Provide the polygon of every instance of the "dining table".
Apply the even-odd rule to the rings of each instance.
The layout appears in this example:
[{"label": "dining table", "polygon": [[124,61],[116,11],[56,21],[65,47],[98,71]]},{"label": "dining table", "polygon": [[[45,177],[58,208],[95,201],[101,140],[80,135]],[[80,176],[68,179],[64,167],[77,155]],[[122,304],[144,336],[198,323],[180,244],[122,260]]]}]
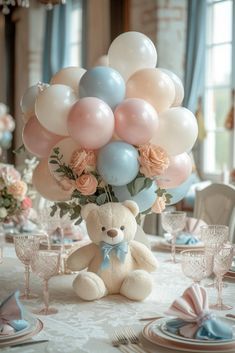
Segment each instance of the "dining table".
[{"label": "dining table", "polygon": [[[165,312],[173,301],[183,293],[185,289],[191,285],[192,281],[183,274],[180,263],[166,262],[170,257],[169,251],[164,251],[158,247],[159,237],[149,234],[148,238],[152,251],[159,263],[157,270],[152,275],[154,284],[152,292],[144,301],[137,302],[120,295],[112,295],[93,301],[84,301],[78,298],[72,288],[72,283],[76,274],[62,274],[52,277],[49,282],[50,304],[58,309],[58,313],[46,316],[36,315],[43,323],[42,331],[31,339],[36,340],[45,340],[49,342],[19,347],[7,347],[0,349],[1,352],[45,353],[43,352],[64,353],[118,353],[120,348],[112,346],[112,340],[116,331],[128,328],[132,328],[139,337],[143,345],[142,352],[170,353],[174,351],[150,343],[141,334],[142,330],[149,321],[141,321],[146,318],[166,316]],[[3,261],[0,265],[0,297],[1,301],[17,289],[22,290],[24,286],[24,266],[16,256],[13,244],[5,243],[3,251]],[[30,287],[33,293],[37,294],[39,298],[21,302],[29,313],[42,306],[42,282],[33,272],[30,277]],[[233,310],[225,311],[217,311],[216,314],[224,316],[228,313],[235,314],[235,280],[225,278],[226,285],[223,289],[223,301],[234,306]],[[216,289],[210,286],[207,290],[210,302],[215,303],[217,296]],[[212,279],[204,279],[202,285],[209,283]]]}]

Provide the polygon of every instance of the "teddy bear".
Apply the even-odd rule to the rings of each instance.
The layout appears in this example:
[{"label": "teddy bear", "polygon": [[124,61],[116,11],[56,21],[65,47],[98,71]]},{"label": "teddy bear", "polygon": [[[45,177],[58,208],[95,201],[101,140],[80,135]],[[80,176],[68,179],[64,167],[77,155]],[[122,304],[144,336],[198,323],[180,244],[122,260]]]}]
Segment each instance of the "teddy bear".
[{"label": "teddy bear", "polygon": [[[81,214],[86,223],[88,234],[92,242],[87,245],[77,249],[68,256],[67,263],[67,267],[73,271],[81,271],[77,276],[73,282],[73,287],[79,298],[89,301],[96,300],[110,294],[120,294],[132,300],[139,301],[144,300],[151,292],[153,284],[151,275],[148,273],[156,270],[158,266],[158,262],[150,250],[142,243],[133,240],[137,229],[136,217],[139,212],[138,205],[133,201],[128,200],[122,203],[114,202],[110,202],[99,206],[95,204],[88,204],[83,207]],[[87,268],[87,272],[82,270]]]}]

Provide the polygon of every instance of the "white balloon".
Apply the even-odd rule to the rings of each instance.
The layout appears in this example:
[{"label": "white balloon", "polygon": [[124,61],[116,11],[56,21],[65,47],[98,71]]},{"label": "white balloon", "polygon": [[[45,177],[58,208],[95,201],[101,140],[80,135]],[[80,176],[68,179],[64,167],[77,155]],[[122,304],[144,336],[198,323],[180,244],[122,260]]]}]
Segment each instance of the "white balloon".
[{"label": "white balloon", "polygon": [[198,132],[198,126],[197,121],[195,117],[192,112],[185,108],[181,107],[175,107],[167,110],[159,115],[159,126],[156,132],[154,137],[151,142],[155,144],[160,146],[166,150],[169,155],[175,155],[180,154],[184,152],[188,152],[193,146],[197,138]]},{"label": "white balloon", "polygon": [[[70,138],[65,138],[60,141],[53,147],[51,151],[50,156],[54,154],[53,151],[54,148],[59,148],[60,154],[64,155],[63,156],[61,160],[61,163],[65,163],[67,166],[70,163],[73,152],[79,148],[80,147],[77,142],[76,142]],[[48,158],[49,165],[49,169],[51,173],[55,179],[60,180],[61,178],[61,174],[55,171],[58,167],[57,165],[50,163],[50,160],[54,158]]]},{"label": "white balloon", "polygon": [[40,83],[37,84],[32,86],[27,89],[21,99],[20,104],[21,110],[24,114],[23,120],[26,122],[28,121],[31,116],[35,114],[35,102],[37,97],[40,92],[49,86],[48,84]]},{"label": "white balloon", "polygon": [[155,47],[152,41],[148,37],[141,33],[133,31],[129,31],[120,35],[112,42],[108,52],[109,64],[112,68],[116,69],[123,77],[127,81],[130,76],[135,72],[141,69],[146,68],[155,68],[157,61],[157,52]]},{"label": "white balloon", "polygon": [[80,80],[83,75],[86,71],[85,69],[77,67],[66,67],[57,72],[52,78],[50,82],[51,85],[57,84],[61,84],[66,85],[72,88],[77,95],[78,95],[79,85]]},{"label": "white balloon", "polygon": [[7,107],[4,103],[0,103],[0,117],[1,117],[7,114]]},{"label": "white balloon", "polygon": [[69,86],[56,84],[50,86],[39,94],[36,100],[35,107],[35,112],[38,119],[41,124],[48,130],[53,133],[64,136],[68,136],[67,123],[67,119],[70,109],[77,99],[77,98],[74,92]]},{"label": "white balloon", "polygon": [[183,84],[179,77],[176,74],[169,70],[161,68],[158,68],[162,71],[168,75],[171,79],[172,80],[175,87],[175,97],[174,101],[172,105],[172,107],[175,107],[180,106],[184,98],[184,89]]}]

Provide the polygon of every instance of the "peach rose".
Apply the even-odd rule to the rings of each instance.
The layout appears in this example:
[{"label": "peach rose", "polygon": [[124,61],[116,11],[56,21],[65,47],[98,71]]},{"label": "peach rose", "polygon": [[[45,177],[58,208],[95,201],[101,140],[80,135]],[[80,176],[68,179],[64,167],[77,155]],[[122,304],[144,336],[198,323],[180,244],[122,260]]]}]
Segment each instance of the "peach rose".
[{"label": "peach rose", "polygon": [[76,182],[76,186],[77,190],[81,192],[84,195],[91,195],[95,193],[98,185],[98,182],[96,178],[91,174],[84,174],[77,178]]},{"label": "peach rose", "polygon": [[75,189],[76,185],[75,187],[75,181],[66,177],[61,178],[58,182],[59,186],[65,191],[69,191]]},{"label": "peach rose", "polygon": [[94,170],[96,166],[96,156],[94,152],[90,150],[86,150],[82,148],[79,149],[74,151],[71,158],[70,165],[71,169],[79,176],[85,171],[85,172],[89,172]]},{"label": "peach rose", "polygon": [[166,169],[168,168],[169,164],[169,158],[167,153],[164,149],[159,146],[158,146],[151,144],[146,144],[138,148],[140,154],[139,158],[140,166],[141,164],[140,171],[146,177],[150,178],[159,175],[163,174]]},{"label": "peach rose", "polygon": [[164,195],[162,197],[158,197],[152,207],[152,212],[159,214],[165,209],[166,205],[166,199]]},{"label": "peach rose", "polygon": [[26,194],[27,190],[27,186],[25,182],[20,180],[19,181],[15,181],[14,184],[10,184],[7,188],[8,193],[13,195],[12,196],[16,199],[17,199],[21,201],[23,200]]}]

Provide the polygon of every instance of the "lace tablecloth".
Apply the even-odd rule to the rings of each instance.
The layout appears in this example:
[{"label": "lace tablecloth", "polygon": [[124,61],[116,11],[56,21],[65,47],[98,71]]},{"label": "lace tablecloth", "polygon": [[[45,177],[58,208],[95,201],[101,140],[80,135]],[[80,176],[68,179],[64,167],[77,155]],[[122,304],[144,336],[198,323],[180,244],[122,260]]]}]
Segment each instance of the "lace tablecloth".
[{"label": "lace tablecloth", "polygon": [[[49,316],[41,316],[40,318],[44,324],[44,329],[35,338],[36,340],[41,339],[48,339],[50,343],[46,343],[18,348],[5,348],[0,351],[16,353],[20,352],[29,353],[59,352],[68,353],[82,352],[93,353],[112,353],[119,352],[117,348],[112,347],[111,342],[112,335],[115,330],[126,327],[131,327],[139,334],[146,323],[139,321],[139,318],[157,316],[163,314],[173,300],[182,293],[191,282],[182,273],[180,264],[173,264],[163,261],[170,256],[167,252],[158,252],[155,247],[156,237],[150,237],[153,251],[160,263],[159,269],[153,274],[155,286],[152,294],[143,302],[133,302],[119,295],[108,296],[98,301],[92,302],[84,302],[78,299],[72,289],[72,282],[75,275],[69,275],[57,276],[51,279],[49,284],[50,290],[50,303],[59,310],[58,314]],[[23,288],[23,266],[15,256],[14,248],[4,248],[4,261],[0,266],[0,299],[5,298],[10,293],[18,288]],[[42,285],[40,280],[32,274],[31,279],[31,287],[33,292],[39,294],[39,298],[28,302],[23,303],[29,310],[39,308],[42,303]],[[233,305],[235,296],[235,282],[229,281],[229,285],[224,290],[224,301]],[[150,344],[146,346],[150,351],[160,353],[165,352],[174,352],[158,347],[154,347]],[[209,287],[208,291],[210,300],[215,302],[216,298],[215,289]],[[235,308],[230,312],[235,314]],[[223,315],[227,312],[222,312]]]}]

